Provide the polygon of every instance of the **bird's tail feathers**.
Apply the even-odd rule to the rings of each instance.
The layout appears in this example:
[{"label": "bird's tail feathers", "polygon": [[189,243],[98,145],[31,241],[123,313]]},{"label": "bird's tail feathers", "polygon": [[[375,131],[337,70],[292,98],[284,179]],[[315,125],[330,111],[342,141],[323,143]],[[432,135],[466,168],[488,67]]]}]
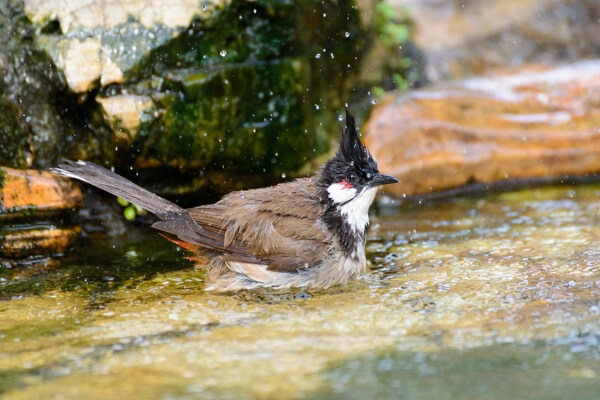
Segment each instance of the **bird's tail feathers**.
[{"label": "bird's tail feathers", "polygon": [[162,219],[168,218],[171,214],[180,212],[184,210],[175,204],[166,200],[107,169],[99,166],[91,162],[78,161],[76,162],[67,160],[61,164],[56,168],[51,168],[52,172],[71,178],[77,179],[97,187],[143,208]]}]

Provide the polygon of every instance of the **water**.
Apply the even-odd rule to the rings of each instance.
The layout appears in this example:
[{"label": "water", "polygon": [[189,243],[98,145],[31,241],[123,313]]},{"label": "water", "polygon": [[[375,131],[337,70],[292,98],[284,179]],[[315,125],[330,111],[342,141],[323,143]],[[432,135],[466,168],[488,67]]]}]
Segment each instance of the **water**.
[{"label": "water", "polygon": [[600,185],[553,187],[410,206],[379,205],[367,246],[371,269],[366,276],[349,285],[320,292],[281,294],[249,292],[226,296],[204,293],[201,271],[195,271],[177,248],[149,229],[132,239],[86,244],[59,269],[34,274],[23,271],[19,276],[2,280],[0,311],[0,390],[9,398],[57,397],[70,398],[236,398],[531,399],[595,399],[600,391]]}]

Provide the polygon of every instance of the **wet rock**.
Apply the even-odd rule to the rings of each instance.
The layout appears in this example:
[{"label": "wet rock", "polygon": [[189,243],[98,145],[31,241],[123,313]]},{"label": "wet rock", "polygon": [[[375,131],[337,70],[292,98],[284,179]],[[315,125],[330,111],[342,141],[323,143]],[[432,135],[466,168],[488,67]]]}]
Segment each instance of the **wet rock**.
[{"label": "wet rock", "polygon": [[0,255],[14,259],[27,259],[32,256],[41,255],[51,255],[55,257],[62,255],[70,249],[77,238],[78,238],[81,231],[78,227],[68,228],[58,228],[54,226],[18,229],[11,231],[0,230]]},{"label": "wet rock", "polygon": [[422,194],[451,188],[471,182],[491,182],[507,179],[585,174],[600,172],[600,61],[594,60],[553,68],[531,66],[512,73],[463,80],[398,97],[389,97],[375,108],[365,127],[367,142],[382,171],[397,176],[402,182],[389,187],[389,191],[398,195]]},{"label": "wet rock", "polygon": [[0,4],[0,144],[0,165],[21,168],[46,168],[55,164],[59,157],[91,159],[100,162],[111,160],[114,149],[114,139],[97,103],[77,96],[69,91],[64,76],[46,52],[37,47],[36,32],[24,14],[20,1],[10,0]]},{"label": "wet rock", "polygon": [[0,167],[0,221],[13,220],[18,218],[33,217],[46,217],[65,212],[82,205],[82,194],[79,188],[70,180],[46,171],[30,170],[21,170],[4,167]]},{"label": "wet rock", "polygon": [[123,83],[123,72],[112,61],[108,55],[108,50],[103,47],[100,40],[93,38],[88,38],[82,41],[72,40],[63,46],[64,52],[56,61],[58,66],[64,71],[70,89],[78,93],[86,92],[93,88],[98,80],[102,86],[115,83]]},{"label": "wet rock", "polygon": [[[331,2],[229,1],[202,2],[181,0],[165,5],[154,0],[114,2],[101,0],[73,1],[48,1],[26,0],[24,9],[38,31],[36,41],[65,75],[69,88],[91,102],[101,103],[115,133],[111,149],[118,148],[116,167],[122,172],[134,170],[132,177],[160,187],[173,186],[172,181],[178,181],[178,194],[208,187],[204,181],[221,193],[239,185],[236,178],[240,172],[256,176],[243,182],[271,183],[283,175],[311,169],[314,157],[326,153],[339,125],[334,109],[339,109],[349,99],[347,81],[354,71],[363,41],[358,13],[353,1]],[[169,166],[168,173],[155,171]]]},{"label": "wet rock", "polygon": [[561,62],[596,56],[600,45],[600,25],[597,20],[600,13],[600,2],[593,0],[574,1],[568,0],[549,1],[541,0],[491,0],[458,2],[449,0],[387,0],[399,10],[409,9],[414,23],[414,41],[425,53],[428,60],[427,77],[434,81],[481,73],[484,69],[521,66],[525,63],[534,61]]},{"label": "wet rock", "polygon": [[164,2],[150,0],[144,1],[131,0],[116,2],[104,0],[87,0],[82,2],[77,0],[53,0],[49,1],[25,0],[25,11],[35,25],[49,27],[49,21],[55,21],[57,25],[54,29],[40,37],[40,44],[52,57],[54,61],[64,72],[71,90],[82,93],[95,87],[124,82],[123,74],[146,56],[150,51],[178,35],[181,30],[187,27],[195,16],[208,16],[225,3],[220,0],[202,2],[187,0],[171,1],[167,7]]},{"label": "wet rock", "polygon": [[120,147],[127,148],[133,141],[137,132],[137,129],[142,120],[143,113],[151,109],[154,104],[151,97],[126,94],[121,94],[108,97],[98,97],[97,100],[102,106],[108,117],[112,127],[115,132],[115,138]]},{"label": "wet rock", "polygon": [[201,2],[194,0],[178,0],[170,1],[167,6],[163,0],[128,0],[116,2],[109,0],[25,0],[25,10],[35,23],[43,23],[50,19],[58,19],[63,32],[79,28],[114,28],[135,19],[148,28],[159,24],[169,27],[186,27],[195,14],[204,15],[213,12],[215,8],[228,2],[223,0],[205,0]]},{"label": "wet rock", "polygon": [[192,398],[421,399],[514,399],[526,392],[531,399],[597,399],[599,391],[600,321],[600,216],[597,212],[600,184],[541,188],[480,198],[462,198],[452,202],[395,208],[374,219],[367,246],[369,268],[364,277],[345,286],[312,293],[309,299],[293,299],[291,294],[258,295],[218,295],[204,291],[203,277],[171,244],[155,233],[145,230],[140,240],[98,241],[71,257],[64,273],[3,280],[0,275],[1,322],[0,331],[0,366],[6,398],[27,399],[39,396],[77,398],[181,398],[183,393]]},{"label": "wet rock", "polygon": [[81,230],[75,226],[71,226],[61,221],[60,226],[52,220],[82,205],[83,199],[80,189],[70,180],[45,171],[12,169],[0,166],[0,266],[23,266],[56,264],[53,259],[47,257],[56,257],[64,254],[79,236]]}]

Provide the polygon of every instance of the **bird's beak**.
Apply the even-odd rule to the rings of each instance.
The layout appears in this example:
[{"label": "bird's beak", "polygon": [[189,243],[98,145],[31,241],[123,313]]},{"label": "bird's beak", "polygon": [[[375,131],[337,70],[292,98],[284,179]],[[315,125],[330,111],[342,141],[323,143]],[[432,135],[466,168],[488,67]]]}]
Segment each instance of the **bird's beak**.
[{"label": "bird's beak", "polygon": [[383,174],[377,173],[369,183],[369,186],[373,187],[400,182],[400,180],[392,176]]}]

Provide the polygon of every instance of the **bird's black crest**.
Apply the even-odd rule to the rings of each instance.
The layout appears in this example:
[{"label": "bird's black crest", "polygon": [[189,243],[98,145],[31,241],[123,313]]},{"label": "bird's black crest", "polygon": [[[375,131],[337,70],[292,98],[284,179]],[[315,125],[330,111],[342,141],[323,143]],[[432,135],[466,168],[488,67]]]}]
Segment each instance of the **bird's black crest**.
[{"label": "bird's black crest", "polygon": [[359,169],[369,170],[374,161],[368,150],[359,137],[358,134],[354,117],[346,109],[346,128],[343,133],[341,138],[337,156],[338,156],[346,161],[354,164]]},{"label": "bird's black crest", "polygon": [[325,188],[332,183],[340,182],[353,175],[365,181],[369,179],[374,174],[378,172],[377,164],[364,144],[359,138],[354,117],[346,109],[346,127],[341,136],[339,147],[337,153],[323,166],[320,176],[320,184]]}]

